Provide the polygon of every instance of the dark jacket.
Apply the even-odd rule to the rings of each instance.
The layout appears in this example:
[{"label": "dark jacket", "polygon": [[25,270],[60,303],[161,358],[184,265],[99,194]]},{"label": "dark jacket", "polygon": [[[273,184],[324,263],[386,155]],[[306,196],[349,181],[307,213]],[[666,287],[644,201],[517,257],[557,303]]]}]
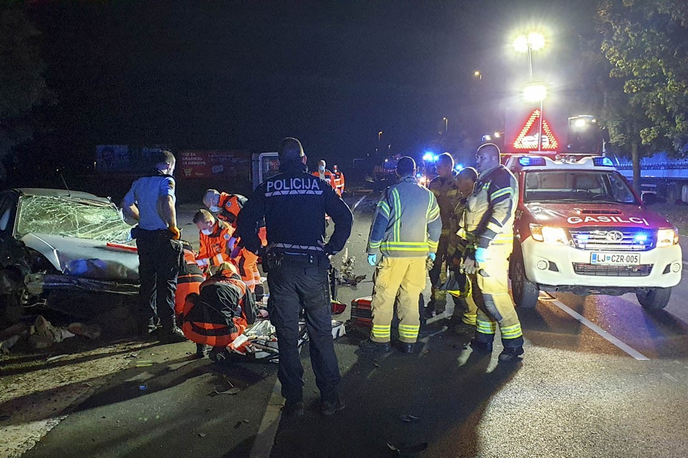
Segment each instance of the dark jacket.
[{"label": "dark jacket", "polygon": [[[286,252],[305,253],[322,252],[332,254],[339,252],[344,246],[351,232],[353,216],[347,205],[328,183],[308,173],[305,166],[299,163],[282,168],[282,172],[268,179],[259,186],[238,216],[238,229],[241,234],[246,248],[255,253],[260,249],[261,243],[257,233],[258,226],[264,216],[267,233],[268,249]],[[329,241],[325,244],[325,213],[330,216],[335,225],[335,229]]]}]

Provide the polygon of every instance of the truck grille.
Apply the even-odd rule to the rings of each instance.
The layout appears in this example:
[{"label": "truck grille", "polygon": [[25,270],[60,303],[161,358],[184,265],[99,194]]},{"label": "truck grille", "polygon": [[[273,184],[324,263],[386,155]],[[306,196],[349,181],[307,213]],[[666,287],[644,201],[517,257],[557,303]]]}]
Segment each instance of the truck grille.
[{"label": "truck grille", "polygon": [[652,268],[652,264],[644,264],[633,266],[596,265],[583,263],[573,263],[574,272],[579,275],[588,276],[622,277],[644,277],[650,275]]},{"label": "truck grille", "polygon": [[656,231],[643,229],[627,228],[612,228],[598,229],[582,228],[569,231],[575,248],[591,251],[597,250],[606,251],[646,251],[654,248],[656,241]]}]

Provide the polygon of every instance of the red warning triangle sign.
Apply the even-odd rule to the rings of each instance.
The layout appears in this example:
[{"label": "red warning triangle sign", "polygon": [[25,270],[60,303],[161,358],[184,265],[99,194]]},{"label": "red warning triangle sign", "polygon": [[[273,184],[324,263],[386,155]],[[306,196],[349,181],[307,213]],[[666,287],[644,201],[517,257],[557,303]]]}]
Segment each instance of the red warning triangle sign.
[{"label": "red warning triangle sign", "polygon": [[545,118],[543,118],[542,125],[542,134],[540,137],[540,119],[541,113],[539,109],[535,109],[531,114],[514,142],[513,147],[518,150],[524,150],[533,151],[538,150],[538,140],[540,140],[541,147],[540,150],[545,151],[556,151],[558,147],[558,142]]}]

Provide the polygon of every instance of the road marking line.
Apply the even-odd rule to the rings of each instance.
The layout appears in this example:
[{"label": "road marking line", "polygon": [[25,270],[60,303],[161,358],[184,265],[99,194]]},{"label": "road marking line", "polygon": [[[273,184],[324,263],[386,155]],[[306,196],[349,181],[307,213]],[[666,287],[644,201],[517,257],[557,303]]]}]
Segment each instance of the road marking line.
[{"label": "road marking line", "polygon": [[558,300],[554,299],[547,302],[555,305],[581,323],[586,326],[611,343],[637,360],[642,361],[647,361],[650,359],[639,352],[612,335],[573,310],[568,307]]},{"label": "road marking line", "polygon": [[260,458],[270,456],[280,421],[282,409],[283,401],[281,394],[281,385],[278,379],[275,384],[269,401],[258,431],[253,443],[249,458]]},{"label": "road marking line", "polygon": [[355,203],[352,209],[352,213],[356,210],[357,206],[368,196],[364,195]]}]

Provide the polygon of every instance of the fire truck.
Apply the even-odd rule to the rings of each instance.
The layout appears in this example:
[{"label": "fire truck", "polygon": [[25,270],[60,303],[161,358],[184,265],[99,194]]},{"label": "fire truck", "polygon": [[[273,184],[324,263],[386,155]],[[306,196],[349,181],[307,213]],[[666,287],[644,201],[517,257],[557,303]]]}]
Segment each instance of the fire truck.
[{"label": "fire truck", "polygon": [[510,275],[513,297],[518,307],[535,308],[541,292],[570,292],[580,295],[598,294],[615,295],[634,293],[644,309],[655,310],[668,306],[672,288],[681,280],[682,256],[677,229],[662,217],[650,211],[608,157],[600,155],[603,142],[594,117],[585,115],[568,118],[540,118],[541,112],[535,109],[531,113],[506,126],[504,144],[505,164],[516,176],[519,188],[519,195],[514,228],[514,249],[510,259]]}]

